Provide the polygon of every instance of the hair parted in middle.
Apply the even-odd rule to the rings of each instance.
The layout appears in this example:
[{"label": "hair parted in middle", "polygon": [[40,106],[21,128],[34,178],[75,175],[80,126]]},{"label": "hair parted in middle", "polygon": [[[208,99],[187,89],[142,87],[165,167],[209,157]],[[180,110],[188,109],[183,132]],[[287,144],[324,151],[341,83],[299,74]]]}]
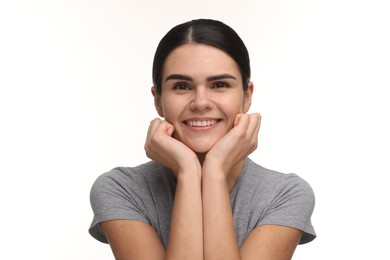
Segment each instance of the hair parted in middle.
[{"label": "hair parted in middle", "polygon": [[170,30],[161,40],[156,50],[154,58],[152,71],[153,83],[156,90],[157,94],[161,95],[162,91],[162,75],[164,63],[169,54],[175,49],[180,46],[189,43],[196,43],[209,45],[217,48],[223,51],[231,57],[238,65],[242,78],[244,91],[247,91],[251,74],[249,54],[247,49],[244,43],[237,33],[229,26],[219,21],[210,19],[197,19],[177,25]]}]

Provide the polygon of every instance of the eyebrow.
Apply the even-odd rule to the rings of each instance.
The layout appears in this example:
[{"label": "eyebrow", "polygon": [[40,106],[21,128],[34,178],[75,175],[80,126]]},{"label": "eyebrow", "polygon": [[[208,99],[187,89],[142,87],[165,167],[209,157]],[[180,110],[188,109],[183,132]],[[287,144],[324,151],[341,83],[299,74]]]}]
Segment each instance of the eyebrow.
[{"label": "eyebrow", "polygon": [[[236,76],[235,78],[233,75],[225,73],[226,74],[222,74],[208,77],[205,79],[209,82],[224,79],[232,79],[236,80]],[[172,74],[166,77],[165,81],[172,80],[180,80],[193,81],[193,78],[190,77],[185,75],[177,74]]]}]

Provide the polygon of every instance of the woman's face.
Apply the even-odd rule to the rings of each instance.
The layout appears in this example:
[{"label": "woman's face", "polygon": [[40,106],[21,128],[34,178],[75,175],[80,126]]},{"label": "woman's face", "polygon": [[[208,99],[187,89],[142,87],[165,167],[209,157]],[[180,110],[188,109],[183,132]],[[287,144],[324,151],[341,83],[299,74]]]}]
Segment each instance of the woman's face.
[{"label": "woman's face", "polygon": [[217,48],[202,44],[185,44],[172,51],[165,61],[162,76],[162,95],[157,95],[153,87],[152,92],[155,98],[155,103],[158,114],[174,126],[175,130],[173,137],[182,142],[196,153],[205,153],[211,149],[217,141],[221,139],[233,126],[237,114],[247,112],[250,106],[253,89],[252,82],[245,93],[242,84],[242,78],[237,64],[229,55]]}]

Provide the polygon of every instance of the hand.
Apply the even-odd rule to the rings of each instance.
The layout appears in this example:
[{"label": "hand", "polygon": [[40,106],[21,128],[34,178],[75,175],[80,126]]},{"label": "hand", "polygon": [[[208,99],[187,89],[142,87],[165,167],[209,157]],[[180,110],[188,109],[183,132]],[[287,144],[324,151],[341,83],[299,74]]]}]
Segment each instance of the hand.
[{"label": "hand", "polygon": [[261,120],[260,114],[256,113],[252,114],[238,114],[236,117],[233,128],[221,139],[213,146],[206,156],[205,162],[208,166],[212,165],[221,169],[223,173],[228,174],[231,168],[251,153],[257,148],[258,140],[258,136]]},{"label": "hand", "polygon": [[198,167],[199,162],[195,153],[189,148],[181,142],[173,138],[172,135],[174,132],[174,126],[167,121],[156,118],[157,119],[152,120],[149,127],[147,136],[144,148],[145,148],[146,154],[149,158],[169,168],[177,175],[179,171],[183,171],[185,169],[189,167],[193,167],[192,164],[196,164]]}]

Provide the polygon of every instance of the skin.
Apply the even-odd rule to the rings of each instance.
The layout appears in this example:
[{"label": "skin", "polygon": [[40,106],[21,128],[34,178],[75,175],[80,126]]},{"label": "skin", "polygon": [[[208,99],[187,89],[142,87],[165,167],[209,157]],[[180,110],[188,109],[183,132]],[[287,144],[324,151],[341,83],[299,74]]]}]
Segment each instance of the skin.
[{"label": "skin", "polygon": [[173,210],[168,248],[164,248],[153,228],[147,224],[138,221],[126,220],[118,220],[103,222],[101,226],[110,244],[116,259],[260,259],[275,260],[290,259],[303,233],[295,228],[270,225],[266,225],[255,228],[248,236],[240,248],[236,241],[229,192],[240,174],[245,158],[256,149],[261,118],[259,114],[247,114],[252,100],[253,84],[249,83],[248,91],[244,92],[239,68],[233,59],[221,50],[210,46],[199,44],[186,44],[175,49],[165,60],[162,81],[162,94],[158,95],[153,87],[152,92],[157,112],[164,120],[156,118],[150,124],[144,148],[149,158],[171,169],[177,179],[177,186]]}]

